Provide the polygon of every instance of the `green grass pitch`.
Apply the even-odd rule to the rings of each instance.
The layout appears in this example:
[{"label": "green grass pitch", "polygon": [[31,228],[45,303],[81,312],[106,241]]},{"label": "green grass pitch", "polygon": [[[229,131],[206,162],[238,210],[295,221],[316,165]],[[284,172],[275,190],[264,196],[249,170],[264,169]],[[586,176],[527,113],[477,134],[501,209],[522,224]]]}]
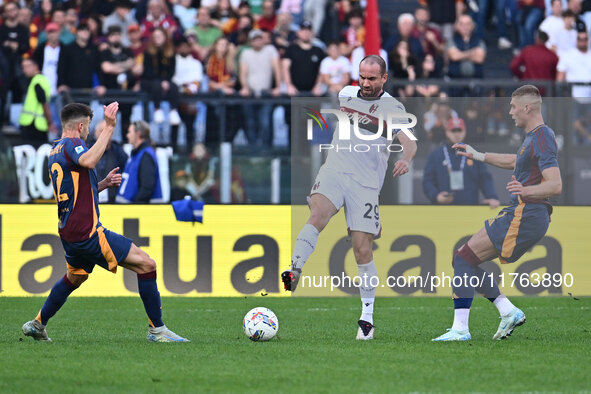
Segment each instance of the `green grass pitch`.
[{"label": "green grass pitch", "polygon": [[[254,297],[238,298],[163,298],[164,320],[171,329],[191,339],[191,343],[155,344],[146,342],[147,325],[141,301],[137,298],[71,298],[47,326],[54,343],[39,343],[21,334],[21,325],[35,316],[43,302],[42,298],[0,298],[0,392],[168,392],[410,392],[484,392],[591,391],[591,298],[516,298],[512,299],[527,314],[527,322],[505,341],[491,340],[499,322],[497,311],[486,299],[476,299],[470,316],[472,341],[461,343],[432,343],[431,338],[440,335],[452,324],[452,302],[447,298],[383,298],[376,300],[376,340],[367,342],[354,341],[361,304],[358,298],[319,299]],[[253,343],[243,335],[241,323],[243,315],[254,306],[266,306],[277,314],[280,327],[277,337],[266,343]]]}]

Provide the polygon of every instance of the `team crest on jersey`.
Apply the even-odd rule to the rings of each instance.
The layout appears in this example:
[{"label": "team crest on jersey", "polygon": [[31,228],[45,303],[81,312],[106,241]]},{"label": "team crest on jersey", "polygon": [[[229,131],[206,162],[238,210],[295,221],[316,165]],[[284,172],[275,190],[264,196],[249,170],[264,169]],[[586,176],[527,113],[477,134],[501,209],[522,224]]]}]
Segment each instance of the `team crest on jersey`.
[{"label": "team crest on jersey", "polygon": [[378,105],[376,104],[372,104],[369,109],[369,113],[373,114],[374,113],[377,111],[378,107]]}]

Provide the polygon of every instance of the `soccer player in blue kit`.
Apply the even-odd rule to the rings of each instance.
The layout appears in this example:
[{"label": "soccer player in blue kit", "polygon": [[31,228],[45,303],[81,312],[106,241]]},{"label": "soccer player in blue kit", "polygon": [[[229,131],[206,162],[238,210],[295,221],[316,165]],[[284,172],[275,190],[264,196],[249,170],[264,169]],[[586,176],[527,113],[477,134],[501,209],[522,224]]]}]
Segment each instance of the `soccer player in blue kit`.
[{"label": "soccer player in blue kit", "polygon": [[61,112],[61,120],[63,127],[62,138],[54,142],[50,153],[48,165],[56,201],[58,205],[58,231],[65,251],[67,273],[55,284],[36,318],[24,324],[22,330],[24,334],[40,341],[50,341],[45,328],[48,321],[65,303],[69,295],[83,283],[96,265],[115,273],[119,265],[137,273],[139,293],[149,319],[148,342],[187,342],[188,340],[179,336],[167,328],[162,321],[161,301],[156,282],[156,263],[129,239],[104,228],[99,220],[98,193],[106,188],[120,186],[122,176],[116,173],[118,168],[113,169],[103,181],[97,182],[95,167],[102,156],[113,135],[119,103],[113,102],[104,108],[105,127],[95,143],[90,149],[84,144],[89,132],[89,125],[93,115],[92,110],[85,104],[74,103],[66,105]]},{"label": "soccer player in blue kit", "polygon": [[[500,212],[495,218],[487,220],[482,228],[455,252],[453,259],[454,277],[462,277],[461,283],[453,287],[454,321],[451,329],[432,341],[463,341],[471,339],[468,324],[470,308],[476,290],[497,306],[502,320],[493,337],[494,341],[504,339],[511,335],[515,327],[522,325],[526,320],[525,313],[511,303],[506,296],[500,293],[499,286],[486,271],[479,267],[482,262],[498,257],[501,263],[512,263],[516,261],[545,235],[548,228],[552,211],[548,198],[560,194],[562,190],[562,182],[557,157],[557,147],[553,130],[544,123],[541,111],[542,100],[538,89],[531,85],[524,85],[513,92],[510,104],[510,114],[517,126],[525,131],[525,139],[516,154],[481,153],[466,144],[456,144],[452,147],[457,150],[457,154],[502,168],[513,170],[512,180],[507,184],[507,189],[511,194],[511,204]],[[477,276],[478,287],[472,287],[469,280]]]}]

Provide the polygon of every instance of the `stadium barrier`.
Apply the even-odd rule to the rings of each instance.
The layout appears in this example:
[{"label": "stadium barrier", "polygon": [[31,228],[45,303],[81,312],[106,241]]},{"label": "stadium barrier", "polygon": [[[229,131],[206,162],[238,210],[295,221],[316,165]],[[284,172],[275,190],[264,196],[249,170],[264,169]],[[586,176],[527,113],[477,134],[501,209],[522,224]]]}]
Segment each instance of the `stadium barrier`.
[{"label": "stadium barrier", "polygon": [[[107,206],[101,207],[103,225],[130,238],[157,261],[159,291],[164,296],[240,296],[249,295],[290,296],[282,288],[279,279],[280,272],[289,267],[293,242],[308,215],[307,206],[205,206],[203,224],[176,222],[171,206]],[[374,255],[381,282],[378,288],[377,296],[451,296],[451,290],[444,282],[452,275],[451,252],[483,225],[483,221],[496,215],[496,211],[480,207],[382,206],[383,237],[374,243]],[[591,267],[586,263],[591,250],[586,227],[591,219],[591,207],[567,207],[557,206],[549,230],[545,238],[515,264],[500,266],[495,262],[486,263],[486,269],[504,282],[504,292],[509,295],[591,296]],[[47,295],[56,280],[65,273],[64,253],[56,228],[57,222],[55,205],[0,205],[0,296]],[[344,296],[358,293],[358,289],[334,280],[358,275],[350,243],[347,239],[344,215],[338,213],[320,236],[316,251],[305,266],[304,274],[309,278],[306,287],[303,280],[296,296]],[[137,290],[136,276],[132,272],[121,269],[114,275],[96,266],[89,280],[75,292],[75,296],[133,296]]]}]

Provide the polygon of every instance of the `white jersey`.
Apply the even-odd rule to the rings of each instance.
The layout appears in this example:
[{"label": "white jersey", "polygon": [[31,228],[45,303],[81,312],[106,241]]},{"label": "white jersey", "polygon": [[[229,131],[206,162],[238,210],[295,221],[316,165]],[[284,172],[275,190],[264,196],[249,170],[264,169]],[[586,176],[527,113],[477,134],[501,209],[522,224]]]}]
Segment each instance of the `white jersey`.
[{"label": "white jersey", "polygon": [[[380,112],[382,113],[383,131],[383,136],[371,141],[361,139],[355,134],[352,123],[350,123],[350,140],[339,140],[338,125],[333,135],[332,145],[323,168],[339,173],[350,174],[357,182],[366,187],[381,190],[388,165],[388,161],[390,152],[387,148],[393,143],[386,138],[386,122],[388,113],[406,113],[404,105],[385,92],[378,98],[366,99],[359,96],[360,86],[346,86],[339,93],[340,110],[349,114],[357,112],[359,117],[359,133],[365,135],[375,135],[378,129]],[[395,122],[399,124],[409,123],[408,118],[403,117]],[[394,137],[399,130],[393,130]]]}]

